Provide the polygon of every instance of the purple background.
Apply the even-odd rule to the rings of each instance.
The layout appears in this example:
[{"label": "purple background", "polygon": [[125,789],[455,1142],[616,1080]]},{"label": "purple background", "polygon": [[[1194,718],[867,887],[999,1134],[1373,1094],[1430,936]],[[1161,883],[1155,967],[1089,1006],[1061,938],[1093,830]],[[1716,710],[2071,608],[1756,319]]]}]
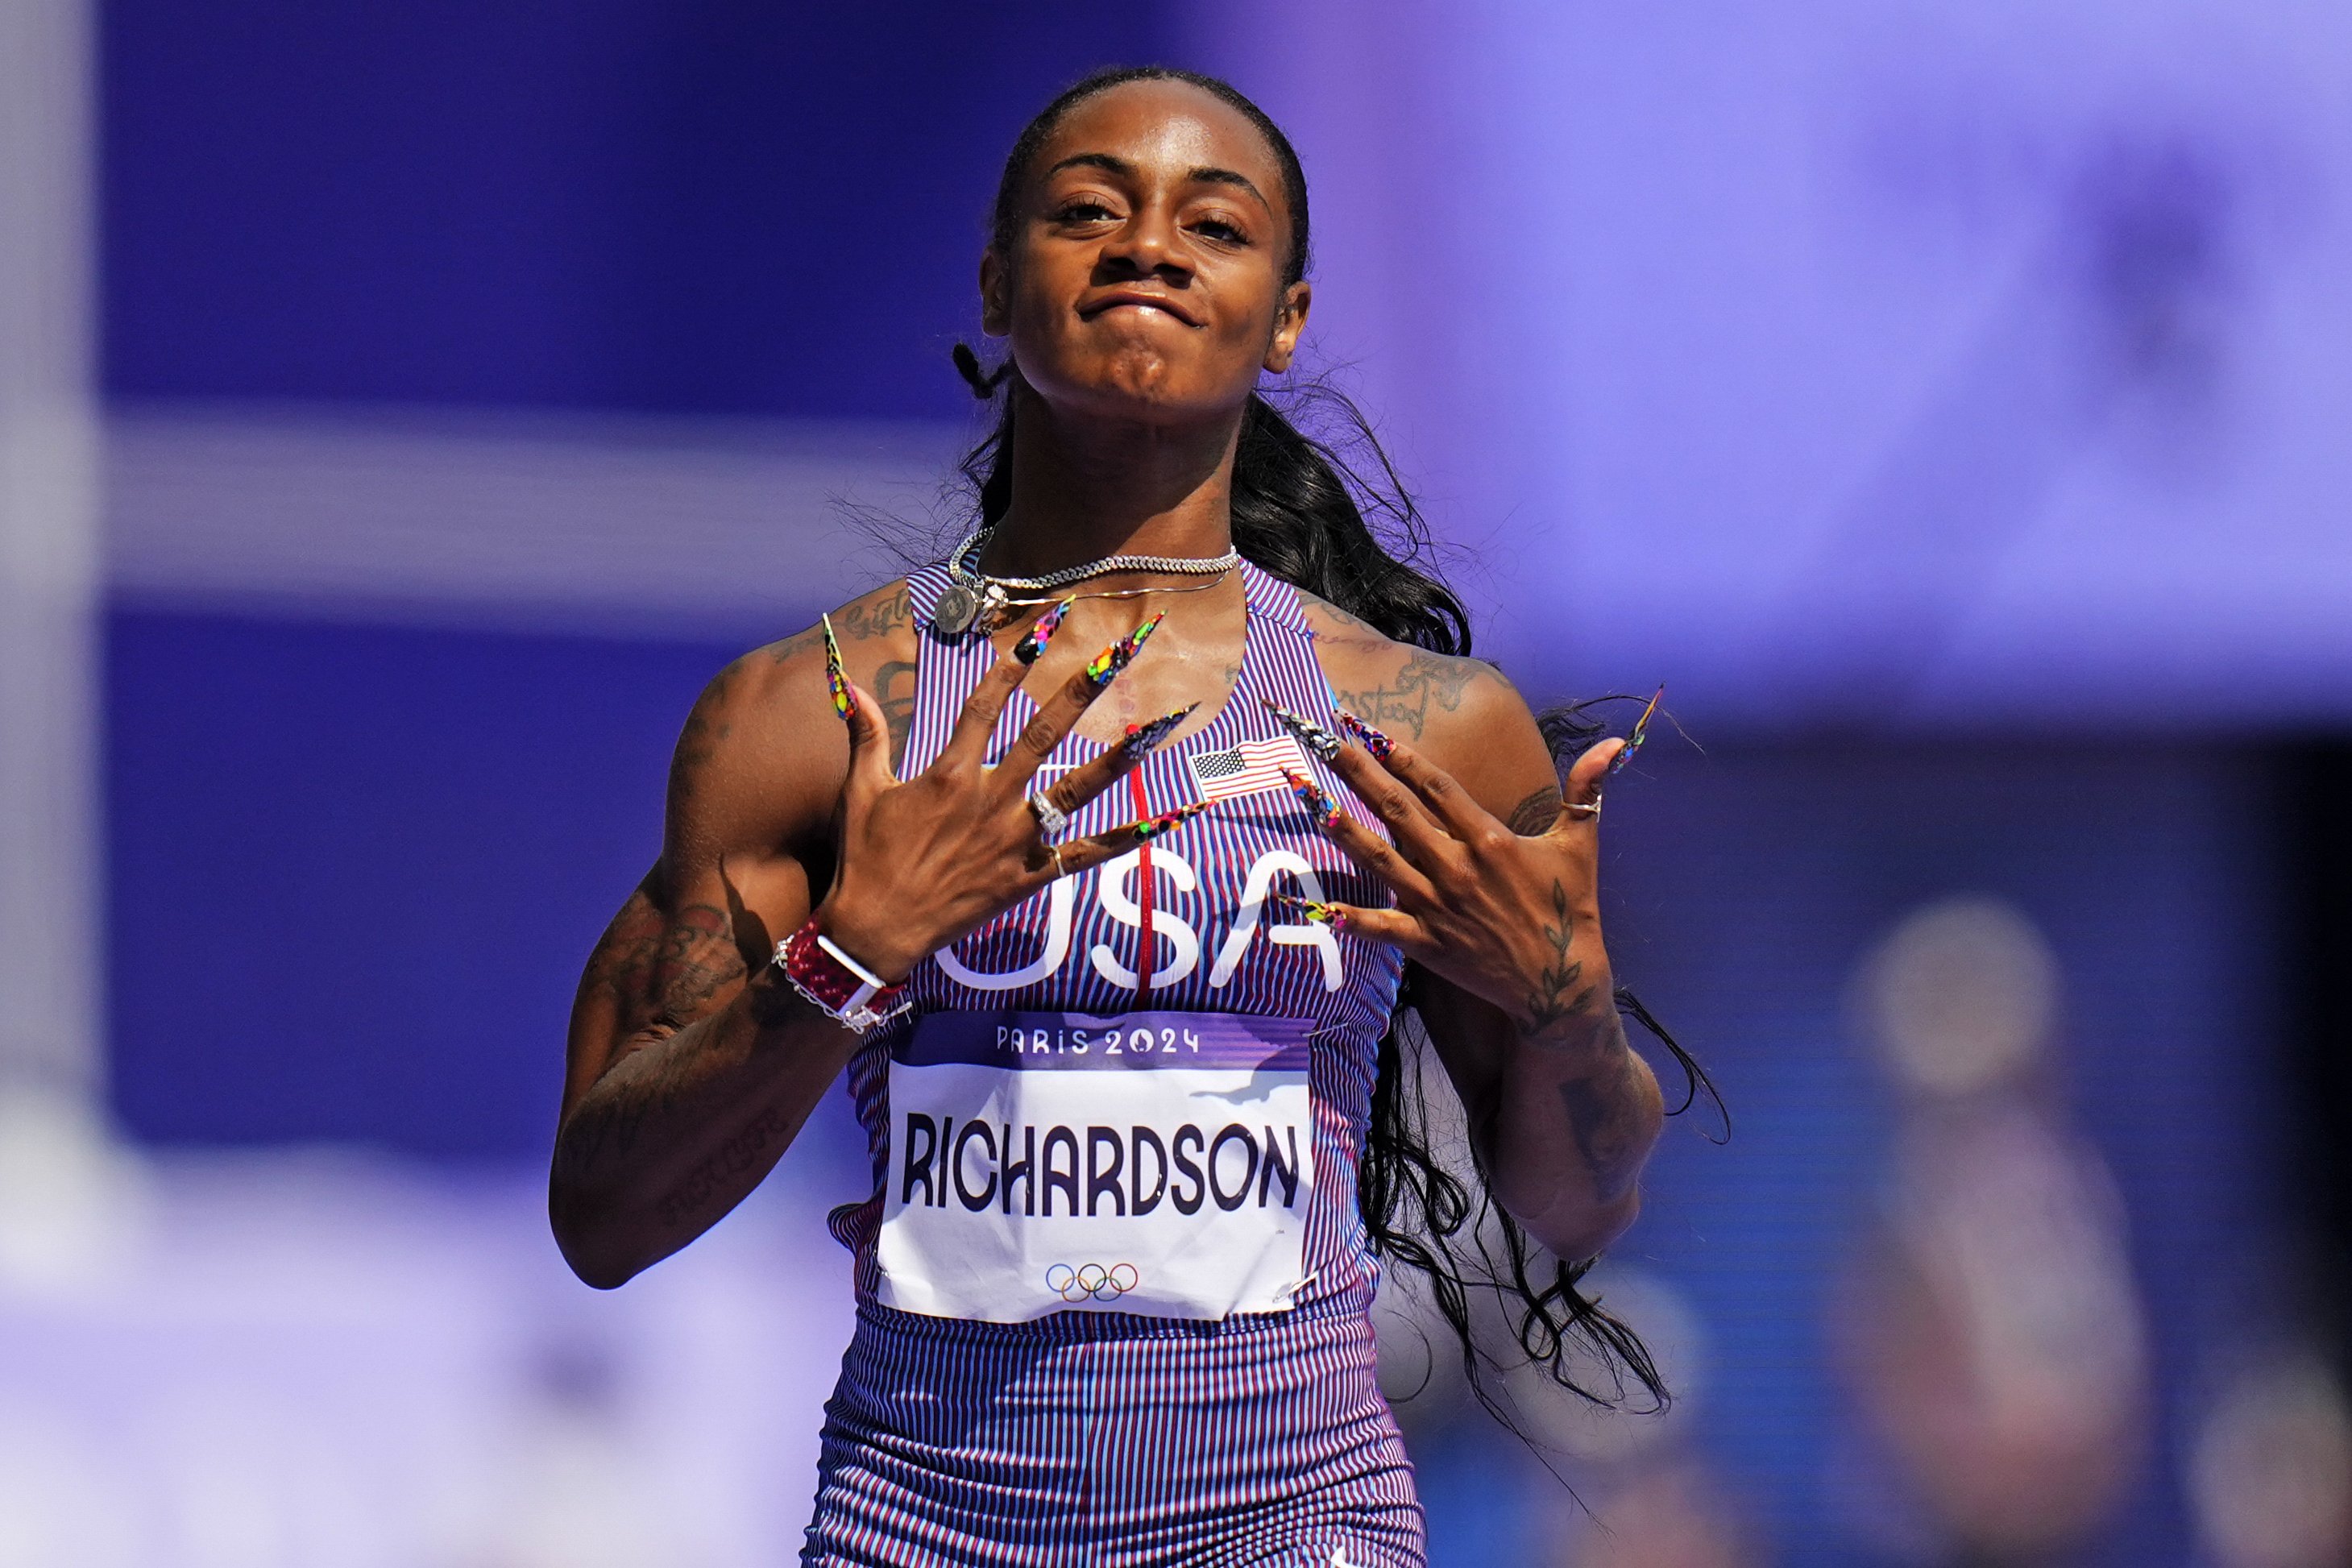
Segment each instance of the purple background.
[{"label": "purple background", "polygon": [[[2065,974],[2072,1106],[2123,1187],[2163,1366],[2158,1456],[2097,1562],[2190,1561],[2171,1459],[2229,1300],[2178,1260],[2229,1260],[2282,1214],[2275,1110],[2285,1001],[2273,868],[2298,852],[2273,805],[2298,744],[2351,715],[2347,245],[2352,13],[2324,5],[1532,5],[1209,7],[1181,24],[1073,5],[832,7],[699,4],[180,5],[113,0],[103,11],[104,385],[121,405],[451,405],[940,423],[971,410],[945,349],[973,328],[972,272],[998,159],[1030,110],[1091,65],[1163,57],[1230,71],[1294,130],[1318,195],[1317,354],[1361,394],[1433,505],[1491,648],[1530,692],[1669,689],[1704,752],[1663,734],[1612,795],[1609,869],[1619,965],[1717,1073],[1739,1129],[1727,1150],[1674,1133],[1628,1252],[1680,1283],[1716,1336],[1706,1442],[1747,1508],[1804,1563],[1840,1563],[1833,1459],[1847,1431],[1818,1345],[1825,1276],[1869,1201],[1886,1118],[1842,1001],[1859,956],[1907,908],[1952,890],[1999,892],[2044,927]],[[161,1146],[354,1142],[455,1163],[533,1163],[551,1135],[562,1019],[582,954],[656,850],[666,750],[698,684],[738,649],[712,637],[543,635],[184,609],[119,604],[107,622],[113,1104],[134,1135]],[[1528,1525],[1489,1486],[1494,1452],[1465,1438],[1424,1456],[1441,1563],[1499,1561]]]}]

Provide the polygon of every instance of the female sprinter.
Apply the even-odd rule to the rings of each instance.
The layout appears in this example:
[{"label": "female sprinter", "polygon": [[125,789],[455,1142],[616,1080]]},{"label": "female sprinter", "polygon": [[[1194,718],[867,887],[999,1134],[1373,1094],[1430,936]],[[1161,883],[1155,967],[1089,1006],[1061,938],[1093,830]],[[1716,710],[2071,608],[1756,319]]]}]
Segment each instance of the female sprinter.
[{"label": "female sprinter", "polygon": [[[1381,552],[1332,466],[1255,392],[1290,363],[1309,311],[1306,182],[1282,132],[1230,86],[1183,72],[1139,69],[1091,77],[1045,109],[1010,153],[980,275],[984,329],[1007,342],[1002,426],[982,452],[979,533],[952,558],[843,606],[821,627],[737,661],[698,700],[675,758],[662,858],[601,941],[579,991],[550,1204],[557,1239],[584,1281],[614,1287],[707,1230],[762,1179],[845,1068],[874,1152],[876,1188],[834,1220],[853,1257],[859,1317],[828,1416],[807,1563],[1417,1565],[1424,1539],[1409,1464],[1374,1377],[1372,1240],[1397,1241],[1396,1058],[1388,1042],[1402,985],[1470,1115],[1478,1175],[1503,1212],[1559,1260],[1589,1260],[1627,1226],[1662,1111],[1654,1076],[1624,1042],[1595,910],[1596,816],[1615,740],[1591,746],[1559,777],[1527,705],[1490,667],[1462,657],[1462,611],[1442,586]],[[1554,1332],[1591,1325],[1568,1270],[1542,1292],[1518,1269],[1519,1295]]]}]

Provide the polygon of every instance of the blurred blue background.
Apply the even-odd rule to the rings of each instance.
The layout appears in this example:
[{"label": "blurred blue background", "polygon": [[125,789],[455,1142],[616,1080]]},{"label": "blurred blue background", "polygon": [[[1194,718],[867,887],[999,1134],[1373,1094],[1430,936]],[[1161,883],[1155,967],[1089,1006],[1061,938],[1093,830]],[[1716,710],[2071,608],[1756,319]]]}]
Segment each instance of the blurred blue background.
[{"label": "blurred blue background", "polygon": [[[92,384],[101,414],[102,1102],[120,1134],[110,1242],[0,1295],[1,1489],[0,1562],[747,1563],[788,1556],[811,1496],[815,1414],[847,1330],[847,1272],[818,1217],[859,1184],[846,1115],[835,1114],[722,1231],[612,1298],[571,1284],[534,1215],[579,961],[656,850],[667,746],[707,676],[956,531],[947,466],[978,431],[947,349],[976,331],[974,269],[1000,160],[1029,113],[1091,66],[1162,60],[1229,75],[1291,131],[1315,195],[1313,363],[1362,400],[1429,507],[1491,657],[1542,697],[1666,688],[1676,717],[1612,790],[1608,870],[1618,967],[1716,1075],[1737,1131],[1721,1148],[1675,1124],[1612,1279],[1683,1374],[1686,1405],[1628,1438],[1529,1416],[1611,1534],[1440,1379],[1406,1410],[1441,1563],[2342,1563],[2352,1546],[2330,1258],[2341,1256],[2347,927],[2344,736],[2352,732],[2352,10],[2295,0],[1851,5],[1206,4],[1181,16],[1079,6],[311,4],[102,0],[90,22]],[[1936,1421],[1870,1344],[1968,1348],[1982,1409],[2036,1386],[2060,1412],[1981,1419],[2091,1500],[2074,1521],[1989,1525]],[[1932,1154],[1958,1104],[2030,1125],[2029,1235],[1975,1221]],[[1903,1075],[1904,1043],[2017,1037],[2015,1070],[1961,1084]],[[2107,1384],[2067,1383],[2058,1346],[2085,1333],[2119,1350]]]}]

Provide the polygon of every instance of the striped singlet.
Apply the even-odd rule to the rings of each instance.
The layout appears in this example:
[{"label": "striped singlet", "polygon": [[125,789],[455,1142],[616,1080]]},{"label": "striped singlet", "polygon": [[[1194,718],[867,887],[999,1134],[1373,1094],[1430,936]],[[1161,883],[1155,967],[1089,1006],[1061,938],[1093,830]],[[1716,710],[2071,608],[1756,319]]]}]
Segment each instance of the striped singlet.
[{"label": "striped singlet", "polygon": [[[1370,1308],[1377,1277],[1355,1201],[1377,1052],[1402,973],[1397,953],[1305,922],[1281,894],[1381,905],[1388,895],[1324,840],[1287,787],[1252,788],[1274,764],[1303,765],[1357,818],[1378,826],[1331,772],[1292,743],[1260,698],[1335,728],[1334,702],[1296,592],[1245,563],[1246,649],[1231,695],[1203,731],[1161,751],[1072,816],[1070,836],[1090,834],[1208,796],[1211,809],[1118,860],[1062,880],[920,965],[908,981],[916,1012],[867,1039],[852,1060],[848,1082],[874,1155],[874,1195],[835,1213],[834,1232],[854,1252],[858,1323],[826,1413],[816,1506],[803,1563],[1106,1568],[1181,1563],[1234,1568],[1417,1568],[1425,1559],[1422,1515],[1395,1422],[1377,1386]],[[984,637],[939,637],[929,621],[948,574],[935,565],[908,579],[920,662],[902,776],[929,765],[996,653]],[[1036,708],[1016,692],[998,723],[991,756],[1002,755]],[[1043,779],[1099,753],[1098,745],[1072,733],[1040,770]]]}]

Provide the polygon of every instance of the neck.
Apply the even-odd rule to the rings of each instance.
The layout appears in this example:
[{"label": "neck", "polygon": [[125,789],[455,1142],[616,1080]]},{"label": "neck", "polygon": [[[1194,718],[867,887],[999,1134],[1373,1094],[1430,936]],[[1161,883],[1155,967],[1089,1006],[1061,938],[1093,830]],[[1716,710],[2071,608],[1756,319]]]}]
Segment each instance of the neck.
[{"label": "neck", "polygon": [[1166,426],[1095,421],[1055,408],[1015,377],[1011,509],[996,526],[982,559],[985,570],[1005,575],[1036,575],[1118,553],[1211,558],[1227,552],[1231,544],[1230,487],[1241,410],[1194,426]]}]

